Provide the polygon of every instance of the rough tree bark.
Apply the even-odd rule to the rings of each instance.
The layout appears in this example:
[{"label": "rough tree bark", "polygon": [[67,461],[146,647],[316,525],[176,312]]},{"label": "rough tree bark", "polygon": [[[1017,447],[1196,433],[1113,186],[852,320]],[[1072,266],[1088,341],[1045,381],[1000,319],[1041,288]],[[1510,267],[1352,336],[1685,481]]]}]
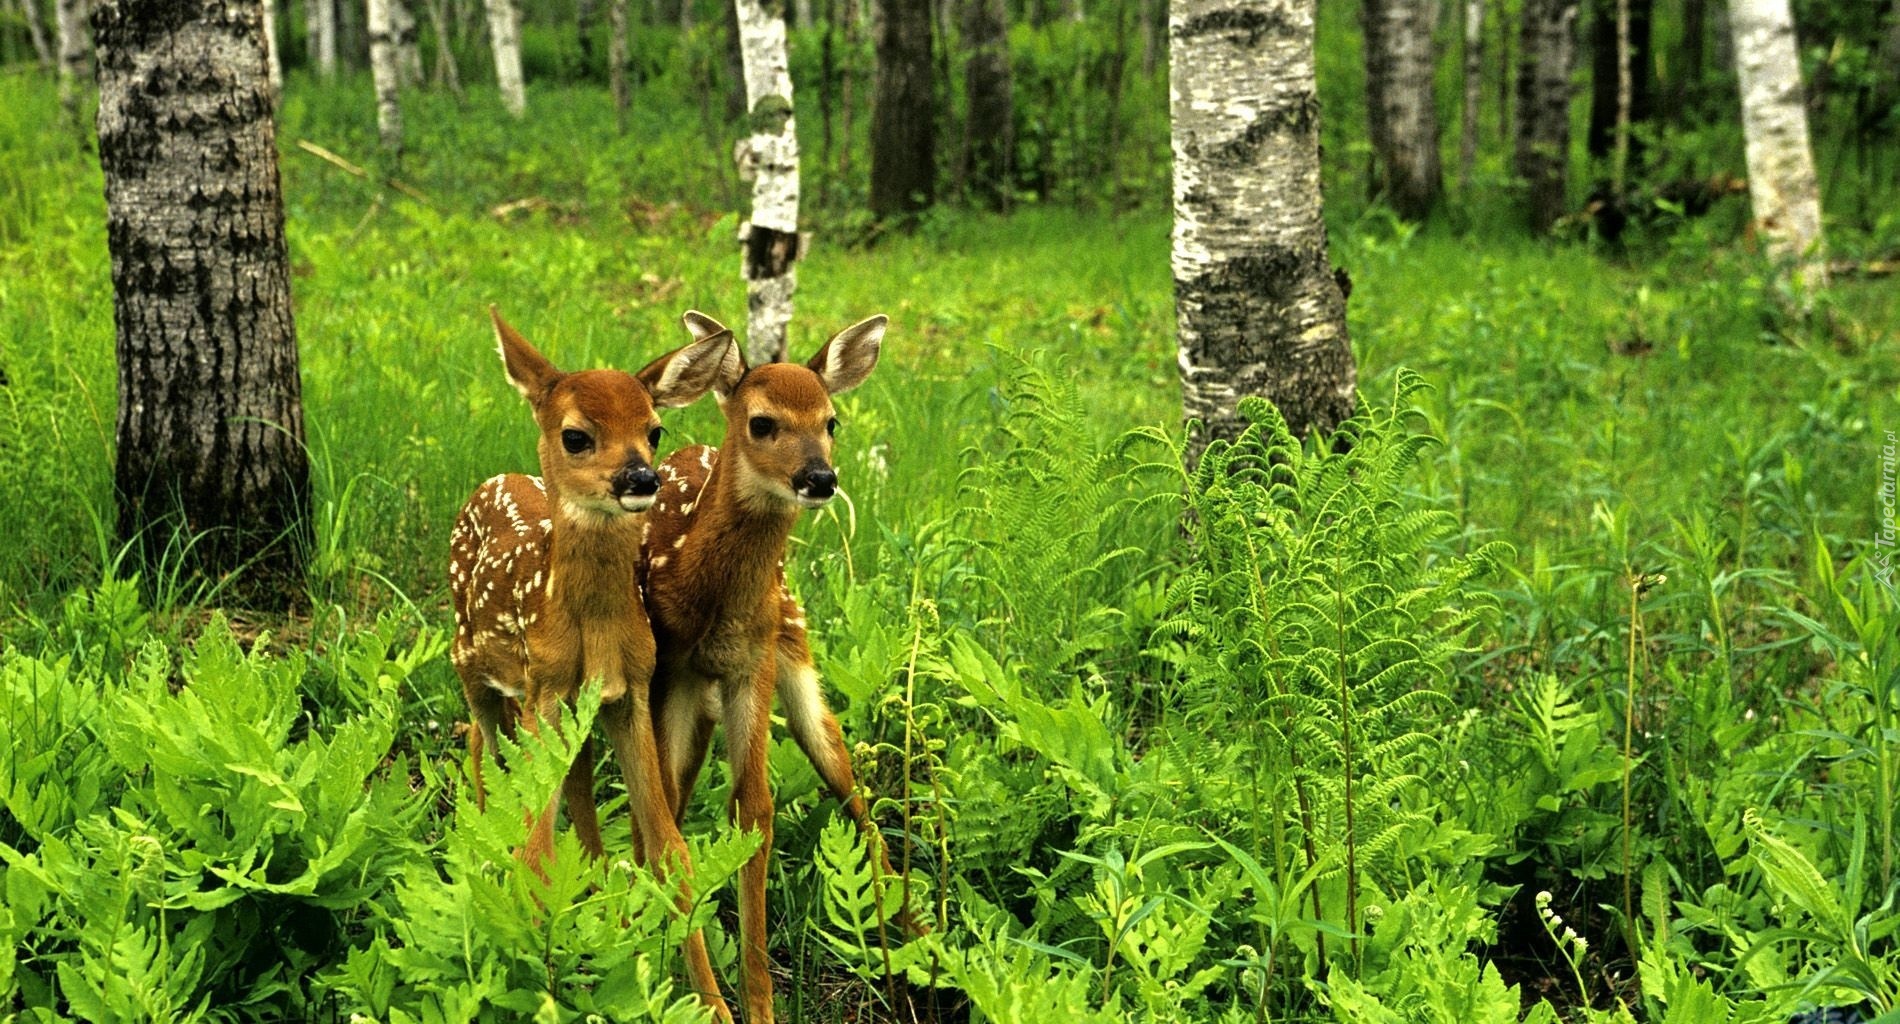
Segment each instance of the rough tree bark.
[{"label": "rough tree bark", "polygon": [[876,0],[879,17],[875,19],[875,73],[871,134],[871,210],[878,219],[906,219],[930,205],[935,199],[935,154],[931,24],[929,4],[912,0]]},{"label": "rough tree bark", "polygon": [[1528,213],[1531,226],[1537,233],[1545,233],[1568,211],[1567,170],[1570,136],[1569,106],[1571,95],[1570,77],[1574,59],[1579,0],[1524,0],[1522,11],[1515,155],[1516,171],[1528,184]]},{"label": "rough tree bark", "polygon": [[80,129],[78,108],[84,81],[90,77],[89,48],[85,24],[86,14],[86,0],[56,0],[55,7],[58,53],[58,96],[68,122],[76,130]]},{"label": "rough tree bark", "polygon": [[1365,27],[1365,54],[1369,127],[1377,170],[1372,186],[1403,219],[1424,219],[1438,199],[1442,186],[1438,123],[1434,98],[1434,62],[1433,31],[1438,19],[1438,0],[1367,0],[1362,8]]},{"label": "rough tree bark", "polygon": [[1296,434],[1331,430],[1353,411],[1356,375],[1345,319],[1344,299],[1330,263],[1322,212],[1318,109],[1314,78],[1315,0],[1175,0],[1170,7],[1170,79],[1174,173],[1173,267],[1185,416],[1204,425],[1190,441],[1190,457],[1196,460],[1209,439],[1239,434],[1236,405],[1243,395],[1263,395],[1276,404]]},{"label": "rough tree bark", "polygon": [[608,0],[610,29],[608,56],[610,87],[614,102],[617,134],[625,135],[628,130],[631,96],[628,66],[630,51],[628,0]]},{"label": "rough tree bark", "polygon": [[245,568],[238,592],[258,604],[285,604],[300,586],[308,542],[310,496],[282,204],[259,7],[254,0],[109,0],[93,16],[99,47],[99,151],[105,186],[119,374],[115,480],[119,535],[152,564],[189,541],[185,564],[213,579]]},{"label": "rough tree bark", "polygon": [[1460,140],[1459,183],[1461,191],[1469,191],[1477,150],[1478,122],[1482,91],[1483,53],[1484,0],[1464,0],[1463,20],[1462,117]]},{"label": "rough tree bark", "polygon": [[519,18],[513,0],[485,0],[498,86],[503,106],[511,114],[519,118],[525,114],[526,100],[520,55]]},{"label": "rough tree bark", "polygon": [[1798,283],[1809,288],[1825,286],[1826,274],[1818,186],[1810,147],[1806,108],[1794,30],[1788,0],[1730,0],[1729,16],[1740,92],[1750,195],[1756,227],[1770,256],[1790,266]]},{"label": "rough tree bark", "polygon": [[376,100],[378,132],[381,146],[387,153],[400,155],[402,149],[403,125],[399,97],[402,75],[392,8],[395,0],[367,0],[367,20],[369,40],[369,56]]},{"label": "rough tree bark", "polygon": [[962,158],[963,178],[969,193],[993,210],[1006,210],[1010,196],[1010,179],[1014,161],[1013,101],[1010,58],[1007,36],[1007,8],[1004,0],[961,0],[960,30],[966,55],[965,90],[969,105]]},{"label": "rough tree bark", "polygon": [[737,155],[742,179],[750,176],[754,187],[750,220],[741,226],[742,270],[748,293],[747,361],[750,366],[785,359],[787,327],[792,316],[800,242],[798,231],[799,181],[792,84],[788,70],[784,0],[735,0],[747,103],[749,136],[739,144]]}]

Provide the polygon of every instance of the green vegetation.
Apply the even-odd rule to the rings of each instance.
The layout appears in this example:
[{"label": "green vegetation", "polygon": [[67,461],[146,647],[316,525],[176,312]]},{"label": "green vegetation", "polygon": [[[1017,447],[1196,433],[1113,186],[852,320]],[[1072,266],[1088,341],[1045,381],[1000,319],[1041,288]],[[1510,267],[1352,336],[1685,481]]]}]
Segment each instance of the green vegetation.
[{"label": "green vegetation", "polygon": [[[1002,218],[936,211],[910,236],[867,239],[851,178],[831,182],[801,279],[793,352],[874,311],[894,318],[881,369],[840,404],[842,501],[798,527],[790,568],[834,702],[906,885],[877,876],[789,738],[771,753],[779,808],[770,893],[783,1014],[795,1020],[909,1019],[1068,1020],[1780,1021],[1817,1004],[1900,1014],[1900,602],[1875,576],[1880,447],[1900,423],[1900,288],[1845,278],[1809,320],[1789,319],[1737,232],[1741,208],[1651,228],[1626,253],[1522,239],[1492,197],[1463,202],[1421,230],[1360,206],[1349,175],[1333,188],[1334,260],[1349,270],[1364,406],[1345,452],[1291,438],[1263,405],[1249,434],[1185,473],[1178,461],[1164,144],[1153,110],[1131,117],[1117,191],[1053,193]],[[445,657],[447,532],[459,503],[488,475],[533,467],[533,429],[495,360],[483,308],[492,301],[563,366],[633,365],[684,341],[683,308],[742,320],[727,136],[710,133],[697,99],[718,51],[643,38],[633,132],[622,140],[598,85],[532,85],[530,120],[507,123],[491,96],[410,95],[411,154],[392,174],[428,199],[377,188],[297,146],[304,139],[361,162],[375,145],[368,81],[290,81],[280,129],[319,523],[306,609],[269,623],[216,612],[215,581],[119,578],[111,510],[113,326],[99,174],[64,134],[50,84],[0,75],[0,589],[0,1006],[21,1020],[689,1020],[665,887],[631,866],[619,783],[602,781],[610,855],[591,864],[566,833],[545,886],[509,857],[566,750],[520,759],[483,814],[465,796],[458,685]],[[703,893],[743,861],[753,840],[724,826],[725,769],[713,765],[688,820]],[[1889,189],[1855,194],[1851,167],[1831,193],[1839,253],[1879,253],[1900,242]],[[735,977],[729,888],[699,908],[718,967]],[[717,440],[710,406],[671,415],[667,446]],[[902,901],[929,908],[933,934],[904,942],[881,922]],[[1056,31],[1015,41],[1060,67],[1081,44]],[[529,77],[564,58],[531,33]]]}]

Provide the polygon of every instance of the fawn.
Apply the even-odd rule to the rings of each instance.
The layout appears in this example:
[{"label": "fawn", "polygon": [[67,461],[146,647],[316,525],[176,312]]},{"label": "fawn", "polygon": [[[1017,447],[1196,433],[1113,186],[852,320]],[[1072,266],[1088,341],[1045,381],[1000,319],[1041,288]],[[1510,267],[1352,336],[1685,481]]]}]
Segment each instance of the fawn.
[{"label": "fawn", "polygon": [[[641,543],[661,481],[651,462],[662,431],[655,409],[688,405],[720,378],[722,367],[739,359],[731,332],[713,332],[631,374],[607,369],[562,373],[490,307],[507,378],[530,404],[541,434],[538,447],[541,476],[502,474],[481,485],[459,515],[451,539],[450,579],[457,626],[451,653],[474,721],[468,737],[476,799],[484,804],[483,751],[495,748],[497,729],[559,727],[561,712],[586,680],[601,680],[601,718],[624,774],[634,829],[634,850],[643,859],[671,858],[688,873],[686,849],[665,794],[648,698],[656,648],[636,583]],[[577,835],[592,857],[603,854],[593,794],[592,755],[585,745],[562,786]],[[699,994],[723,1019],[731,1019],[697,930],[685,940],[687,967]],[[538,874],[553,851],[553,820],[562,796],[557,793],[535,818],[522,858]],[[691,902],[682,888],[682,910]]]},{"label": "fawn", "polygon": [[[830,788],[868,835],[877,834],[860,797],[840,730],[819,688],[801,609],[784,588],[783,559],[789,535],[801,509],[821,507],[834,496],[838,478],[829,458],[837,422],[830,397],[859,385],[875,366],[888,318],[878,315],[838,332],[805,364],[773,363],[747,369],[736,344],[711,385],[727,423],[721,448],[681,448],[660,464],[661,486],[645,541],[644,593],[658,649],[652,695],[667,798],[676,817],[683,814],[716,724],[722,721],[733,775],[732,814],[738,825],[762,832],[762,847],[741,870],[739,898],[745,1020],[750,1024],[774,1019],[765,930],[765,884],[775,814],[766,772],[773,694],[781,699],[790,731]],[[732,333],[706,315],[691,310],[682,319],[700,342]]]}]

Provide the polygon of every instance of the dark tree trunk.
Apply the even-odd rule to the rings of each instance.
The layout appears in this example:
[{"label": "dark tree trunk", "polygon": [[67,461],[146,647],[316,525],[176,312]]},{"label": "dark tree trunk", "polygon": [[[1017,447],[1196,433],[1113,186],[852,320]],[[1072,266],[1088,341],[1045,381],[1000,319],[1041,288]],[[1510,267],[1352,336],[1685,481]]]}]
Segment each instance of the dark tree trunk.
[{"label": "dark tree trunk", "polygon": [[[1592,33],[1592,88],[1587,140],[1588,153],[1595,159],[1610,156],[1614,146],[1619,83],[1616,11],[1618,0],[1595,0]],[[1632,130],[1628,160],[1632,168],[1641,166],[1641,135],[1633,130],[1653,117],[1652,35],[1653,0],[1626,0],[1629,11],[1629,62],[1631,77],[1629,124]]]},{"label": "dark tree trunk", "polygon": [[1546,233],[1567,210],[1567,170],[1570,135],[1569,131],[1570,75],[1573,64],[1579,0],[1525,0],[1521,13],[1520,69],[1518,79],[1518,107],[1515,155],[1516,171],[1527,182],[1529,220],[1534,232]]},{"label": "dark tree trunk", "polygon": [[726,79],[725,105],[728,122],[738,122],[747,112],[745,85],[745,74],[737,7],[731,0],[726,0],[722,4],[724,15],[725,44],[723,50]]},{"label": "dark tree trunk", "polygon": [[1412,221],[1426,217],[1442,190],[1439,132],[1434,96],[1434,29],[1438,20],[1437,0],[1366,0],[1363,10],[1369,127],[1377,171],[1371,185],[1400,216]]},{"label": "dark tree trunk", "polygon": [[906,218],[930,205],[935,199],[934,103],[931,89],[932,67],[932,42],[929,4],[915,0],[876,0],[881,15],[876,26],[876,65],[871,133],[871,209],[878,219]]},{"label": "dark tree trunk", "polygon": [[972,196],[993,209],[1002,210],[1008,205],[1014,151],[1012,81],[1007,35],[1007,11],[1004,0],[961,0],[961,32],[966,52],[965,89],[969,104],[963,159],[965,184]]},{"label": "dark tree trunk", "polygon": [[1330,262],[1322,213],[1318,103],[1314,75],[1315,0],[1269,3],[1258,0],[1173,0],[1170,13],[1174,226],[1173,268],[1185,415],[1205,426],[1189,443],[1194,460],[1212,437],[1233,438],[1242,430],[1235,408],[1244,395],[1262,395],[1275,403],[1296,435],[1332,430],[1354,408],[1356,372],[1346,326],[1344,298]]},{"label": "dark tree trunk", "polygon": [[1678,127],[1691,123],[1702,93],[1707,61],[1707,13],[1706,0],[1683,0],[1681,15],[1681,37],[1678,58],[1667,86],[1666,113],[1670,123]]},{"label": "dark tree trunk", "polygon": [[244,0],[109,0],[93,16],[99,55],[99,150],[107,200],[119,377],[116,480],[119,536],[143,553],[148,568],[190,543],[185,567],[215,579],[246,568],[244,596],[261,604],[283,604],[299,589],[308,542],[310,496],[281,195],[259,6]]}]

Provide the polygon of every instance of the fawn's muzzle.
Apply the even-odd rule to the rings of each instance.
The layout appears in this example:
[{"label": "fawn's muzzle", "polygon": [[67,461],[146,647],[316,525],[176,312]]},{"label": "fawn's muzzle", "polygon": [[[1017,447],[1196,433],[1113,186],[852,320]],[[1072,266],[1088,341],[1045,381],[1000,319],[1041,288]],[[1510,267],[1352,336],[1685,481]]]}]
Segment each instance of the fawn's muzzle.
[{"label": "fawn's muzzle", "polygon": [[837,475],[831,467],[822,463],[809,464],[793,476],[792,485],[794,491],[801,501],[812,504],[822,504],[834,495],[837,485]]},{"label": "fawn's muzzle", "polygon": [[652,468],[643,464],[630,464],[617,471],[611,481],[614,493],[622,505],[632,510],[646,507],[657,493],[659,486],[659,477]]}]

